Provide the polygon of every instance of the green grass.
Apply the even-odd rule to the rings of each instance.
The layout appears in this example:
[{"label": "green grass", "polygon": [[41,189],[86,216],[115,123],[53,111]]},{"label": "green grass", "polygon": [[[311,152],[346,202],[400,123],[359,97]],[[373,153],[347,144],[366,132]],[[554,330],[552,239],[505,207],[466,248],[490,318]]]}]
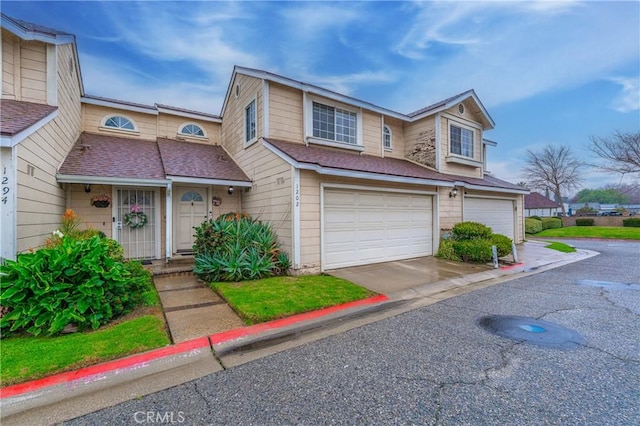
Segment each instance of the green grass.
[{"label": "green grass", "polygon": [[71,370],[164,346],[170,343],[163,319],[157,315],[146,315],[102,328],[96,331],[52,337],[17,336],[4,339],[0,342],[1,386],[5,386],[39,378],[62,372]]},{"label": "green grass", "polygon": [[559,242],[549,242],[550,244],[544,247],[551,249],[566,253],[576,252],[575,248],[563,243]]},{"label": "green grass", "polygon": [[274,277],[265,279],[235,283],[211,283],[212,288],[221,295],[247,324],[253,324],[268,321],[369,297],[377,294],[340,278],[323,275],[311,275],[294,277]]},{"label": "green grass", "polygon": [[622,227],[610,227],[588,226],[573,226],[571,227],[553,229],[548,229],[532,235],[534,237],[547,237],[570,238],[576,237],[581,238],[625,239],[634,240],[640,240],[640,228]]}]

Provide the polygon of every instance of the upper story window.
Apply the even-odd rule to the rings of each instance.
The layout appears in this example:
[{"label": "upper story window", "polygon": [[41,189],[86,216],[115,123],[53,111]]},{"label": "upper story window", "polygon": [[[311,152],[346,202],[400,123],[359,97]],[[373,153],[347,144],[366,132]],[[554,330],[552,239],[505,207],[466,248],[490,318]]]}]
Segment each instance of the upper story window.
[{"label": "upper story window", "polygon": [[385,125],[383,129],[383,145],[384,149],[391,150],[392,148],[392,136],[391,129],[387,126]]},{"label": "upper story window", "polygon": [[353,112],[340,108],[313,102],[313,136],[324,139],[356,145],[357,143],[357,114]]},{"label": "upper story window", "polygon": [[255,98],[244,108],[244,140],[245,144],[251,143],[255,138],[256,140],[257,132],[256,99]]},{"label": "upper story window", "polygon": [[206,137],[204,130],[199,126],[195,124],[191,123],[187,124],[185,124],[180,127],[178,133],[181,135],[193,137]]},{"label": "upper story window", "polygon": [[450,150],[451,154],[455,154],[466,157],[473,158],[474,156],[474,132],[471,130],[453,125],[450,125]]},{"label": "upper story window", "polygon": [[136,127],[133,121],[123,116],[114,115],[106,118],[103,125],[104,127],[121,130],[130,131],[137,131]]}]

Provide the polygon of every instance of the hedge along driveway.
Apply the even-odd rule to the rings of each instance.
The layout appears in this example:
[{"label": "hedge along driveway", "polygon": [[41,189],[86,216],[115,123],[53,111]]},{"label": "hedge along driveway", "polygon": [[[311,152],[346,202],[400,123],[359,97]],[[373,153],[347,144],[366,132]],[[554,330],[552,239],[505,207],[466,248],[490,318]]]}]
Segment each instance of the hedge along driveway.
[{"label": "hedge along driveway", "polygon": [[591,238],[614,239],[636,240],[640,240],[640,228],[607,227],[593,226],[574,226],[570,227],[553,229],[548,229],[532,235],[531,236],[535,238],[544,238],[548,237],[563,238]]}]

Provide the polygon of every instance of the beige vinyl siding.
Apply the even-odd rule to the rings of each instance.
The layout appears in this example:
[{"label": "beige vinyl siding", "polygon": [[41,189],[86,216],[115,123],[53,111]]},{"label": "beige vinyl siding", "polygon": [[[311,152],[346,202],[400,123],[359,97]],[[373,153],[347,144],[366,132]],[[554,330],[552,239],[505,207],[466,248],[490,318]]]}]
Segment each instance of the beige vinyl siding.
[{"label": "beige vinyl siding", "polygon": [[[157,136],[161,137],[174,139],[178,138],[190,141],[215,145],[220,145],[221,124],[204,121],[201,121],[187,117],[177,116],[165,113],[160,113],[157,117]],[[202,128],[206,134],[206,138],[188,137],[178,134],[180,127],[187,123],[191,123],[196,124]]]},{"label": "beige vinyl siding", "polygon": [[269,121],[269,136],[276,139],[281,139],[298,143],[302,143],[304,139],[303,132],[303,99],[302,92],[296,89],[270,82],[269,85],[269,106],[270,110]]},{"label": "beige vinyl siding", "polygon": [[452,188],[448,187],[438,187],[439,209],[440,220],[439,225],[441,230],[451,230],[455,224],[462,222],[462,203],[463,197],[459,190],[458,196],[450,199],[449,194]]},{"label": "beige vinyl siding", "polygon": [[71,209],[81,218],[82,222],[81,229],[93,229],[104,232],[110,238],[112,238],[112,206],[107,208],[98,208],[91,206],[90,201],[91,197],[105,193],[111,197],[112,195],[112,185],[91,185],[91,192],[87,194],[84,190],[84,186],[79,184],[71,184],[69,187],[67,201],[67,207]]},{"label": "beige vinyl siding", "polygon": [[[83,103],[83,115],[82,130],[92,133],[97,133],[114,136],[136,138],[148,140],[155,140],[157,133],[157,116],[152,114],[148,114],[121,109],[94,105]],[[101,124],[106,116],[118,115],[123,116],[133,121],[137,127],[137,132],[132,132],[101,127]]]},{"label": "beige vinyl siding", "polygon": [[21,100],[36,103],[46,103],[47,99],[46,52],[46,44],[41,42],[29,41],[22,41],[21,46],[21,65],[20,69],[21,87]]},{"label": "beige vinyl siding", "polygon": [[365,149],[364,152],[366,154],[381,157],[382,133],[382,120],[380,115],[363,109],[362,114],[362,143]]},{"label": "beige vinyl siding", "polygon": [[[447,162],[446,157],[450,155],[449,138],[449,126],[459,124],[465,126],[469,126],[471,122],[453,120],[445,116],[441,116],[440,149],[440,154],[441,158],[440,165],[440,171],[443,173],[480,178],[482,178],[483,171],[481,167],[476,167],[455,163]],[[474,128],[474,160],[482,163],[482,131],[478,129]]]},{"label": "beige vinyl siding", "polygon": [[321,263],[321,210],[320,199],[321,183],[343,184],[376,188],[382,191],[386,189],[400,189],[426,191],[436,191],[436,187],[430,186],[379,182],[357,179],[323,176],[311,171],[301,170],[300,175],[301,208],[300,221],[301,237],[301,257],[300,261],[301,273],[316,273],[320,271]]},{"label": "beige vinyl siding", "polygon": [[18,39],[3,28],[1,33],[2,41],[1,47],[2,55],[2,98],[9,99],[15,99],[14,68],[14,50],[15,52],[14,44]]},{"label": "beige vinyl siding", "polygon": [[[76,73],[58,68],[58,113],[56,118],[17,145],[17,165],[18,173],[17,196],[17,250],[22,251],[40,246],[60,224],[60,219],[66,207],[65,192],[58,184],[55,176],[58,168],[79,136],[81,123],[80,90]],[[68,63],[69,57],[73,55],[73,49],[71,45],[58,46],[58,63]],[[29,172],[33,169],[33,177]]]},{"label": "beige vinyl siding", "polygon": [[[263,101],[262,86],[262,81],[256,78],[240,74],[236,74],[234,80],[231,85],[231,91],[226,108],[222,125],[222,144],[225,148],[234,158],[239,153],[244,150],[244,110],[254,97],[256,100],[256,136],[258,140],[263,136],[263,110],[262,105]],[[240,86],[240,94],[238,98],[235,97],[236,85]]]}]

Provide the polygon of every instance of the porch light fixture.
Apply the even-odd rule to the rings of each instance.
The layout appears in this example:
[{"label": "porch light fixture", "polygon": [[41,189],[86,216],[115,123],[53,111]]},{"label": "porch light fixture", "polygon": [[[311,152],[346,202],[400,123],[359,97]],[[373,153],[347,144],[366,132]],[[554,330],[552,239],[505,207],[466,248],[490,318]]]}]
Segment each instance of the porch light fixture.
[{"label": "porch light fixture", "polygon": [[91,184],[84,184],[84,190],[86,193],[90,193],[91,191]]},{"label": "porch light fixture", "polygon": [[449,196],[450,198],[454,198],[456,197],[458,192],[457,187],[454,186],[452,190],[450,191]]},{"label": "porch light fixture", "polygon": [[234,191],[234,187],[233,186],[229,186],[227,191],[229,195],[232,195]]}]

